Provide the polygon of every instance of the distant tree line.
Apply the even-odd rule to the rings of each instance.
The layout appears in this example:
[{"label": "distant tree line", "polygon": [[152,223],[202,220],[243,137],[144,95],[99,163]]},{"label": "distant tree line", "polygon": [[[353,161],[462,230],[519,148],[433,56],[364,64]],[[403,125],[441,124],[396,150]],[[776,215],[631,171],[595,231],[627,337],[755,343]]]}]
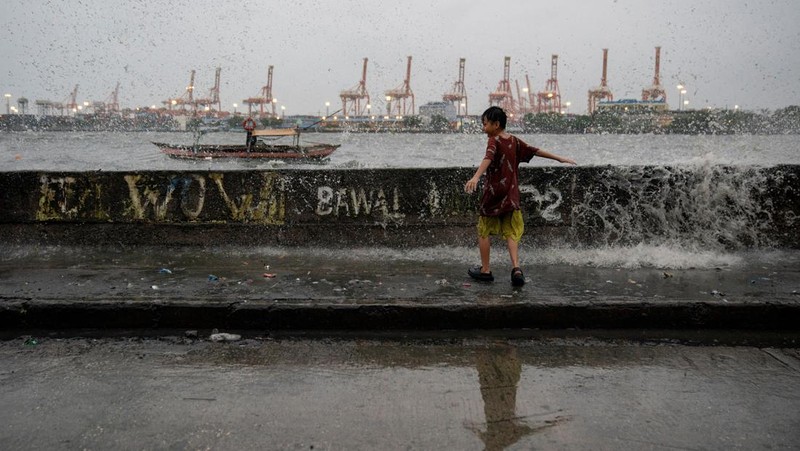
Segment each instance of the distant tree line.
[{"label": "distant tree line", "polygon": [[[571,134],[599,133],[618,134],[715,134],[719,135],[742,134],[800,134],[800,106],[790,106],[773,111],[763,110],[757,112],[725,109],[707,109],[667,112],[648,110],[625,111],[601,110],[592,115],[526,114],[520,127],[526,133]],[[180,130],[180,125],[171,117],[143,111],[132,117],[70,116],[0,115],[0,130],[97,130],[135,131],[140,130]],[[317,126],[314,130],[335,131],[375,132],[482,133],[480,122],[468,121],[456,126],[443,116],[435,115],[428,121],[423,121],[421,116],[405,116],[401,121],[386,123],[381,121],[350,123],[343,128]],[[238,114],[212,124],[201,118],[192,118],[186,125],[187,130],[197,130],[213,126],[220,129],[240,130],[244,115]],[[271,127],[292,126],[281,118],[261,118],[258,125],[267,128]]]},{"label": "distant tree line", "polygon": [[577,134],[590,133],[635,134],[650,133],[681,134],[800,134],[800,106],[791,106],[771,112],[766,110],[757,112],[734,110],[705,109],[673,112],[660,112],[647,110],[627,112],[608,110],[601,110],[592,115],[529,114],[524,117],[522,128],[527,133]]}]

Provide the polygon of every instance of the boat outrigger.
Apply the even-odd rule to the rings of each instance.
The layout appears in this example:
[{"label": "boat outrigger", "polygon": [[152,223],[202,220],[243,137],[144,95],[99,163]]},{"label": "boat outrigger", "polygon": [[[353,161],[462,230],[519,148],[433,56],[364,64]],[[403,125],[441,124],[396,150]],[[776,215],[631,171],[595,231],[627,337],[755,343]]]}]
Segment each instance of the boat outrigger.
[{"label": "boat outrigger", "polygon": [[[243,128],[248,132],[245,145],[209,144],[177,145],[153,142],[164,153],[174,158],[191,159],[203,159],[228,158],[282,160],[299,162],[303,161],[318,162],[330,156],[341,145],[335,144],[311,143],[304,145],[300,144],[300,128],[255,130],[255,122],[251,117],[243,122]],[[282,144],[264,141],[264,139],[276,140],[285,137],[292,137],[292,144]]]}]

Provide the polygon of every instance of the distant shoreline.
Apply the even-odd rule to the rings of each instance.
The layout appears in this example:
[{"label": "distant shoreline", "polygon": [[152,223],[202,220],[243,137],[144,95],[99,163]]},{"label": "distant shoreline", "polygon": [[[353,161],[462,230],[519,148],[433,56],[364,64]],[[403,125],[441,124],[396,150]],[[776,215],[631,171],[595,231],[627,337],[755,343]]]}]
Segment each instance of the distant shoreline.
[{"label": "distant shoreline", "polygon": [[[508,131],[529,134],[667,134],[690,135],[779,135],[800,133],[800,106],[790,106],[773,112],[767,111],[754,112],[737,110],[718,110],[712,109],[677,111],[603,111],[593,115],[535,114],[526,115],[521,122],[509,124]],[[0,115],[0,130],[10,132],[194,132],[204,133],[241,131],[243,116],[237,115],[225,118],[199,117],[181,121],[171,116],[152,113],[142,113],[127,117],[116,115],[40,116],[28,114],[12,114]],[[325,119],[312,116],[291,116],[286,118],[261,118],[259,127],[298,127],[309,132],[328,133],[424,133],[447,134],[455,133],[478,134],[482,133],[477,117],[473,116],[449,120],[443,117],[410,116],[394,121],[362,119],[345,121]]]}]

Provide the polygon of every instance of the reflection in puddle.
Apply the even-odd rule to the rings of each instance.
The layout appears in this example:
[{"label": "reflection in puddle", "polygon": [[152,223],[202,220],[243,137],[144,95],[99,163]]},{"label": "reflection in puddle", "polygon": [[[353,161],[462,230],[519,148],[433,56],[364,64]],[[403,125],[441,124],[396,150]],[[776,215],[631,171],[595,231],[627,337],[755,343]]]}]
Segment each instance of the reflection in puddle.
[{"label": "reflection in puddle", "polygon": [[467,424],[466,427],[476,433],[485,445],[485,450],[501,450],[514,444],[524,437],[554,426],[570,418],[559,415],[536,424],[525,418],[518,416],[516,409],[517,392],[522,366],[515,347],[508,345],[494,345],[487,348],[478,350],[476,354],[476,363],[480,385],[480,390],[484,405],[485,424],[481,425]]}]

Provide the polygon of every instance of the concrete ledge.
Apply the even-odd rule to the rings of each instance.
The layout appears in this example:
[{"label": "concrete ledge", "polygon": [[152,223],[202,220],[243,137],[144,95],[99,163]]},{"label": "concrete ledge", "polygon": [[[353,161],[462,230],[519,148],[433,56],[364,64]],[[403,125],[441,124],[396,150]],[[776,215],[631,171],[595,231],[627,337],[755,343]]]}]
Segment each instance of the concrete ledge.
[{"label": "concrete ledge", "polygon": [[192,329],[310,330],[432,330],[501,329],[562,329],[569,328],[592,329],[703,329],[800,330],[800,303],[776,302],[725,304],[702,302],[674,302],[644,303],[631,301],[578,303],[559,301],[519,304],[483,305],[451,304],[433,305],[429,302],[386,302],[367,304],[327,304],[316,301],[249,305],[238,303],[171,301],[148,302],[93,301],[89,302],[16,300],[0,300],[0,327],[8,329],[80,329],[84,328],[115,329],[141,328],[158,329],[188,328]]},{"label": "concrete ledge", "polygon": [[366,248],[356,249],[284,247],[272,248],[224,247],[34,246],[4,245],[0,262],[0,329],[177,329],[328,330],[421,330],[610,328],[800,330],[800,254],[787,251],[783,260],[745,261],[728,268],[682,269],[635,268],[631,269],[523,263],[528,282],[522,287],[512,287],[505,254],[495,260],[493,284],[472,281],[466,271],[477,256],[476,248],[439,247],[412,251]]},{"label": "concrete ledge", "polygon": [[[474,173],[472,168],[426,169],[315,170],[182,172],[160,171],[114,172],[0,172],[0,234],[21,242],[81,243],[102,241],[141,244],[277,243],[282,244],[326,243],[333,244],[433,245],[472,242],[479,196],[463,193],[464,182]],[[523,167],[520,174],[521,201],[526,223],[526,237],[532,240],[611,244],[628,244],[667,239],[734,247],[800,247],[800,234],[796,233],[800,207],[800,165],[768,167],[704,167],[633,166],[629,167]]]}]

